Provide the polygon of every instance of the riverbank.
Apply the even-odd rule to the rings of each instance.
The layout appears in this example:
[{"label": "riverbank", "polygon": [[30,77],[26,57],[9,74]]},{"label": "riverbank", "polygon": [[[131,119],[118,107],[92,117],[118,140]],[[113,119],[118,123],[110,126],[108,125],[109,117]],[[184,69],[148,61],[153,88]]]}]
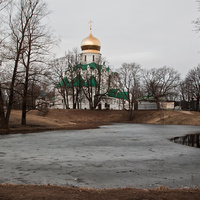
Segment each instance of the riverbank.
[{"label": "riverbank", "polygon": [[38,132],[52,130],[69,130],[86,129],[97,128],[101,125],[115,123],[130,123],[153,124],[162,124],[185,125],[195,125],[200,126],[200,113],[196,112],[188,111],[181,111],[163,110],[159,111],[155,110],[147,111],[133,111],[133,119],[131,122],[129,119],[129,114],[127,111],[105,110],[93,110],[95,111],[87,110],[61,110],[57,109],[55,110],[51,110],[44,116],[39,115],[38,111],[31,111],[27,113],[27,126],[20,126],[21,118],[21,111],[17,110],[13,110],[11,114],[10,126],[9,129],[5,130],[0,129],[0,134],[17,133],[21,133]]}]

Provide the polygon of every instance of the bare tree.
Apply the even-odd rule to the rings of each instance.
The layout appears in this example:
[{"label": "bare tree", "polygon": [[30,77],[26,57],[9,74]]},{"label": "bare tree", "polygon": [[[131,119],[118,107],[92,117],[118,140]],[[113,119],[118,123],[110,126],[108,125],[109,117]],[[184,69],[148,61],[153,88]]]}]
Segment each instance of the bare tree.
[{"label": "bare tree", "polygon": [[36,6],[35,12],[28,26],[27,27],[27,33],[23,47],[24,46],[22,54],[22,62],[25,69],[25,76],[23,93],[22,114],[22,125],[26,125],[27,101],[28,93],[29,80],[31,77],[31,70],[37,65],[45,65],[48,59],[50,53],[50,49],[51,47],[56,41],[53,40],[52,36],[52,32],[48,29],[46,25],[42,24],[42,20],[49,14],[46,3],[44,3],[40,0],[26,0],[24,6],[27,7],[26,3],[27,4],[31,6],[29,7],[32,8]]},{"label": "bare tree", "polygon": [[68,109],[69,107],[69,95],[73,96],[72,97],[72,101],[73,107],[75,110],[78,100],[79,96],[79,92],[81,85],[77,84],[79,80],[79,76],[78,65],[80,61],[79,59],[80,59],[78,48],[74,48],[72,51],[68,51],[65,56],[61,58],[55,59],[50,63],[51,69],[51,76],[49,76],[49,79],[53,82],[55,87],[56,87],[56,92],[58,92],[62,97],[64,105],[64,108]]},{"label": "bare tree", "polygon": [[[4,16],[1,11],[8,6],[11,2],[11,0],[0,0],[0,10],[1,14],[0,19],[0,66],[2,69],[2,62],[3,58],[2,53],[4,50],[5,40],[8,36],[8,32],[7,34],[6,29],[4,26],[5,25],[4,20],[3,21]],[[3,68],[3,70],[0,73],[0,128],[4,128],[6,126],[5,109],[4,111],[5,101],[4,97],[5,98],[4,94],[5,90],[4,88],[5,86],[5,82],[3,83],[4,78],[6,73]]]},{"label": "bare tree", "polygon": [[172,96],[177,95],[178,91],[178,88],[180,80],[180,74],[172,68],[170,68],[165,66],[161,68],[154,68],[150,70],[143,70],[143,77],[146,91],[147,95],[151,95],[154,99],[157,105],[157,109],[160,110],[160,103],[161,99],[168,100],[169,100],[170,96]]},{"label": "bare tree", "polygon": [[191,86],[189,82],[185,79],[186,80],[182,80],[180,83],[180,87],[179,85],[180,91],[180,96],[181,108],[184,109],[189,109],[189,104],[190,100],[194,97],[193,96],[191,93]]},{"label": "bare tree", "polygon": [[121,68],[118,69],[118,73],[120,78],[120,82],[121,84],[120,89],[126,97],[127,102],[128,100],[129,106],[130,116],[130,120],[132,120],[132,116],[133,106],[135,110],[138,110],[138,103],[137,98],[139,98],[141,94],[140,84],[141,74],[141,68],[139,64],[133,63],[123,63]]},{"label": "bare tree", "polygon": [[[14,99],[15,89],[17,82],[17,76],[21,77],[24,76],[24,80],[23,99],[23,105],[22,124],[26,124],[26,104],[28,85],[30,74],[30,68],[33,67],[33,63],[38,63],[42,61],[47,53],[48,53],[50,42],[52,42],[49,34],[42,22],[43,19],[48,13],[46,9],[46,4],[41,0],[19,0],[13,4],[12,8],[9,14],[10,40],[10,44],[8,47],[8,51],[4,56],[10,60],[10,66],[13,67],[13,72],[9,88],[9,95],[6,116],[5,120],[6,122],[6,128],[8,127],[10,115]],[[23,69],[24,66],[25,72]]]},{"label": "bare tree", "polygon": [[0,84],[0,128],[4,128],[6,125],[5,117],[4,104],[3,96],[2,92],[1,83]]},{"label": "bare tree", "polygon": [[[49,77],[50,81],[54,84],[56,95],[55,93],[56,97],[58,92],[61,96],[64,102],[64,108],[68,109],[69,107],[69,96],[70,84],[67,77],[66,76],[67,65],[67,61],[66,57],[61,57],[63,58],[55,59],[52,61],[51,61],[49,65],[52,71],[51,72]],[[57,99],[57,102],[54,103],[57,104],[60,99]]]},{"label": "bare tree", "polygon": [[193,69],[190,70],[187,75],[185,81],[188,85],[187,93],[188,93],[191,99],[196,99],[197,103],[197,111],[199,111],[199,107],[200,93],[200,65],[199,65]]},{"label": "bare tree", "polygon": [[92,63],[89,65],[87,65],[87,69],[83,72],[80,74],[83,74],[83,79],[85,82],[83,89],[84,94],[88,101],[91,110],[96,109],[97,106],[105,95],[107,94],[110,88],[111,84],[111,78],[113,74],[112,73],[109,67],[106,67],[105,64],[101,64],[101,61],[99,61],[97,65],[97,63]]},{"label": "bare tree", "polygon": [[0,0],[0,11],[1,11],[5,8],[10,4],[12,3],[12,0]]},{"label": "bare tree", "polygon": [[79,108],[79,101],[81,93],[81,90],[83,83],[80,73],[80,69],[79,65],[80,61],[80,55],[78,49],[79,48],[74,48],[73,51],[68,51],[68,54],[66,54],[67,63],[66,78],[68,78],[67,82],[68,86],[68,93],[66,89],[66,93],[68,96],[69,92],[72,94],[72,99],[73,109]]}]

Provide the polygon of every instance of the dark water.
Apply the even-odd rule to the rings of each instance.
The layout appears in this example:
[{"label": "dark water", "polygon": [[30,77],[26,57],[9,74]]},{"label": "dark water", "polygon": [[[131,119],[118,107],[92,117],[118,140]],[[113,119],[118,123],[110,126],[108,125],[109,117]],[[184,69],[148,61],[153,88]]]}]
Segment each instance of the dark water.
[{"label": "dark water", "polygon": [[175,137],[170,139],[172,141],[175,143],[176,143],[189,146],[194,147],[200,148],[200,134],[190,134],[183,136],[179,137]]}]

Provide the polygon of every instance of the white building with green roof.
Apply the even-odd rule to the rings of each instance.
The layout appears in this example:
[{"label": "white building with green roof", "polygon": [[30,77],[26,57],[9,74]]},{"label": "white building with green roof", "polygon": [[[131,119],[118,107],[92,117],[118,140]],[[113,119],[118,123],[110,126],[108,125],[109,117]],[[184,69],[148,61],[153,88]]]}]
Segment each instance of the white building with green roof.
[{"label": "white building with green roof", "polygon": [[105,66],[105,64],[101,64],[101,52],[100,54],[101,45],[100,41],[92,35],[91,26],[90,29],[90,35],[83,40],[81,44],[80,64],[73,66],[67,66],[66,70],[60,79],[59,83],[56,87],[55,98],[55,102],[53,108],[64,109],[68,108],[73,109],[119,109],[119,110],[123,109],[126,104],[127,95],[125,93],[119,92],[118,88],[120,86],[118,74],[116,72],[112,72],[110,68]]}]

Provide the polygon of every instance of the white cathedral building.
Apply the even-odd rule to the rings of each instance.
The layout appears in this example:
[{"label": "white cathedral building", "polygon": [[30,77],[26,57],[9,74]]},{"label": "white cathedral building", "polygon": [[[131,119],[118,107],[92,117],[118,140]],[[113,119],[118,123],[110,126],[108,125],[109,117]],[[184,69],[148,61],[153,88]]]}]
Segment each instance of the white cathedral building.
[{"label": "white cathedral building", "polygon": [[100,41],[92,35],[91,23],[90,25],[90,32],[89,36],[82,40],[81,45],[80,63],[77,65],[70,68],[66,65],[66,70],[63,74],[61,79],[55,90],[55,99],[53,104],[50,108],[59,109],[67,109],[65,108],[74,109],[110,109],[121,110],[127,107],[128,102],[126,100],[128,95],[119,91],[119,78],[117,73],[112,71],[110,68],[101,63],[101,52],[100,54],[101,45]]}]

